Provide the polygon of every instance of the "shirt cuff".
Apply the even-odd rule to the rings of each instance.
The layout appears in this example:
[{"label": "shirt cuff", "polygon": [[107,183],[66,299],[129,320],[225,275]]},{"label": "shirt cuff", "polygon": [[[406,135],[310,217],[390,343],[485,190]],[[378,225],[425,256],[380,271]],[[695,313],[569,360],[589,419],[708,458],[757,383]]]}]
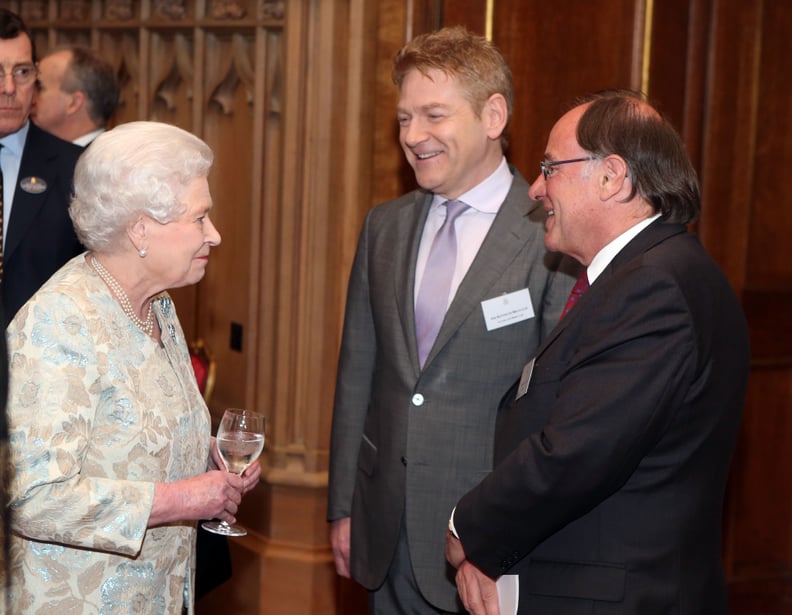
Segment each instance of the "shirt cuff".
[{"label": "shirt cuff", "polygon": [[448,529],[451,533],[456,539],[460,539],[460,538],[455,528],[454,524],[454,520],[455,506],[454,508],[449,519],[448,525]]}]

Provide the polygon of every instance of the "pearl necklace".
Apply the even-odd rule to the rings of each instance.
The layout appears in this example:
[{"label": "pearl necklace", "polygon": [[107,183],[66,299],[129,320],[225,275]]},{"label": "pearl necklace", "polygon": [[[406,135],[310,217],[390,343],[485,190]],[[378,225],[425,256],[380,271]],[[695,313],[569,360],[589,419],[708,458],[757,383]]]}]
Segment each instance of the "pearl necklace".
[{"label": "pearl necklace", "polygon": [[129,299],[126,293],[118,282],[93,254],[91,260],[94,269],[117,298],[123,311],[130,320],[147,335],[152,336],[154,328],[154,317],[151,300],[149,303],[145,321],[139,318],[135,312]]}]

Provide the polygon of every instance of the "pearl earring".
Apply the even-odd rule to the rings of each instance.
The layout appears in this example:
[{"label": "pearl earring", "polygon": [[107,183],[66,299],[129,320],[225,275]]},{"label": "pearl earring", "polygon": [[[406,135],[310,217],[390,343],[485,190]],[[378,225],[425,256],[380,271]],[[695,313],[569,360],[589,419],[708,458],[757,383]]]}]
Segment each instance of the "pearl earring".
[{"label": "pearl earring", "polygon": [[145,248],[141,248],[138,252],[140,257],[144,259],[147,255],[147,251]]}]

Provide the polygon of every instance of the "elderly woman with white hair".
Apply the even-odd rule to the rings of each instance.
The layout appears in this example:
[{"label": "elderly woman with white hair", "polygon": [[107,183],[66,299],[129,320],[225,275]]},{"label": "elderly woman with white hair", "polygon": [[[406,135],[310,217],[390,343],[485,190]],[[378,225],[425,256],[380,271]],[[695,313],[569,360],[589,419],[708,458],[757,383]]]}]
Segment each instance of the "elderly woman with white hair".
[{"label": "elderly woman with white hair", "polygon": [[210,252],[222,240],[209,216],[212,204],[207,177],[214,155],[199,138],[174,126],[153,122],[130,122],[99,136],[80,158],[75,173],[75,193],[69,210],[78,236],[89,251],[69,261],[20,309],[7,330],[11,373],[8,407],[14,475],[10,495],[12,518],[11,605],[14,613],[192,613],[196,520],[215,517],[233,523],[242,496],[259,481],[260,467],[254,463],[241,478],[223,470],[211,437],[209,413],[196,384],[184,336],[167,289],[195,284],[204,276]]}]

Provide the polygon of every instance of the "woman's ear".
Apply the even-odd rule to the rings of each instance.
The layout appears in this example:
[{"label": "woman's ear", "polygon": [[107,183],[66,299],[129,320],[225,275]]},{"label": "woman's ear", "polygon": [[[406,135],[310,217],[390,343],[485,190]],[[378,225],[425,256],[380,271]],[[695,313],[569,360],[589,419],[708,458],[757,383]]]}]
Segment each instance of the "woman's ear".
[{"label": "woman's ear", "polygon": [[147,237],[146,224],[147,222],[144,216],[140,216],[127,226],[127,234],[136,251],[140,252],[147,250]]}]

